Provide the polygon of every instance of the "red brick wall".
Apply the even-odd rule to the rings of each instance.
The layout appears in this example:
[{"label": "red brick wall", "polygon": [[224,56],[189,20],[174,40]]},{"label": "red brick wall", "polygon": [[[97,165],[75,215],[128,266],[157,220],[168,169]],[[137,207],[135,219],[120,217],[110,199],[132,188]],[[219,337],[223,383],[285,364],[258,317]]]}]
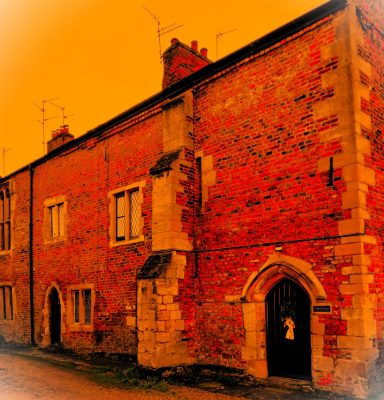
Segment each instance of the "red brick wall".
[{"label": "red brick wall", "polygon": [[[62,291],[64,306],[67,310],[67,289],[69,285],[86,283],[94,284],[96,296],[93,333],[66,332],[63,337],[63,344],[79,351],[87,351],[136,352],[136,336],[135,329],[126,326],[126,317],[136,315],[136,272],[143,265],[151,250],[151,216],[152,188],[149,172],[150,167],[154,166],[161,153],[162,148],[161,135],[161,115],[155,115],[130,127],[119,127],[96,139],[92,139],[72,150],[37,167],[35,173],[34,224],[35,250],[35,276],[36,340],[41,343],[43,330],[43,310],[46,292],[52,281],[56,282]],[[108,192],[142,180],[147,181],[143,191],[144,201],[142,207],[145,241],[134,244],[110,247],[109,240],[109,205]],[[66,241],[54,244],[43,244],[43,224],[44,200],[59,195],[66,195],[68,204],[68,236]]]},{"label": "red brick wall", "polygon": [[9,180],[10,188],[12,193],[12,206],[14,213],[12,223],[12,252],[0,253],[0,282],[8,282],[12,284],[15,292],[14,305],[14,319],[5,321],[0,318],[0,337],[3,337],[6,341],[25,342],[30,342],[30,336],[29,275],[29,173],[27,170],[16,175]]},{"label": "red brick wall", "polygon": [[346,278],[341,275],[341,267],[349,264],[351,259],[335,258],[326,246],[338,244],[338,240],[311,240],[338,235],[338,220],[349,218],[349,212],[341,209],[341,193],[346,189],[339,170],[335,171],[333,186],[328,186],[329,173],[317,173],[317,163],[320,158],[332,156],[342,151],[338,139],[326,144],[320,141],[319,133],[338,126],[339,118],[336,113],[324,119],[317,118],[313,107],[334,96],[334,86],[323,87],[322,76],[338,68],[339,58],[321,59],[321,51],[334,41],[336,28],[330,19],[317,27],[258,56],[252,57],[224,74],[197,88],[195,112],[197,147],[205,155],[212,155],[217,176],[217,184],[209,188],[209,198],[202,216],[198,218],[198,248],[202,250],[198,261],[199,275],[197,287],[197,335],[201,351],[199,359],[237,367],[245,366],[241,356],[241,345],[245,345],[241,305],[224,302],[225,295],[239,295],[252,272],[257,271],[273,252],[277,242],[283,243],[283,253],[312,263],[314,271],[326,290],[333,312],[326,317],[324,354],[335,352],[336,336],[345,334],[345,322],[340,319],[340,307],[349,301],[348,296],[341,296],[337,286]]}]

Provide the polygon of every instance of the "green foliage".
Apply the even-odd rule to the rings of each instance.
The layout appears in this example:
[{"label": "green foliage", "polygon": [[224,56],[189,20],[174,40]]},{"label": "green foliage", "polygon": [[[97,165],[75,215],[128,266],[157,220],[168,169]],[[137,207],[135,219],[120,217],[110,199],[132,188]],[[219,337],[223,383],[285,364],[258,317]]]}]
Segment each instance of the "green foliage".
[{"label": "green foliage", "polygon": [[162,379],[149,373],[144,368],[134,365],[127,368],[102,366],[96,367],[92,370],[94,379],[99,383],[110,386],[115,386],[120,388],[124,388],[148,390],[156,390],[164,392],[169,390],[168,384]]}]

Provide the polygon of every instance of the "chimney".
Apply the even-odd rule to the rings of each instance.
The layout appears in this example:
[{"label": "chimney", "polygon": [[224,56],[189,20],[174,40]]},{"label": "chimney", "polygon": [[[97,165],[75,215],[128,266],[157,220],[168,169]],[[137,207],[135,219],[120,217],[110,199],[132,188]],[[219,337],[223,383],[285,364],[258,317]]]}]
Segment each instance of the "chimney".
[{"label": "chimney", "polygon": [[58,129],[52,132],[52,138],[47,143],[47,149],[48,153],[52,151],[66,143],[74,139],[73,135],[69,133],[69,130],[68,125],[63,125]]},{"label": "chimney", "polygon": [[212,62],[207,57],[207,49],[203,48],[199,54],[198,47],[198,42],[195,40],[191,42],[191,47],[190,47],[182,43],[177,39],[175,38],[171,40],[171,46],[164,52],[163,57],[164,70],[162,87],[164,88],[173,84],[197,71]]}]

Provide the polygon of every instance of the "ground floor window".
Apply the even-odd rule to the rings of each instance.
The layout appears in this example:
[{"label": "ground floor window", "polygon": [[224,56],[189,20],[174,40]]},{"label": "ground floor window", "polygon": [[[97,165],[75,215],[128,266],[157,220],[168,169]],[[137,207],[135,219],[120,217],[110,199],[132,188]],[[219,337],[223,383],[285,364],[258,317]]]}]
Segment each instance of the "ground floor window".
[{"label": "ground floor window", "polygon": [[8,285],[3,285],[5,286],[0,286],[0,319],[7,320],[13,320],[14,318],[14,309],[13,290],[12,286]]},{"label": "ground floor window", "polygon": [[81,285],[79,286],[71,286],[69,289],[69,299],[68,303],[69,317],[69,324],[72,330],[92,330],[93,321],[94,295],[94,291],[92,285]]}]

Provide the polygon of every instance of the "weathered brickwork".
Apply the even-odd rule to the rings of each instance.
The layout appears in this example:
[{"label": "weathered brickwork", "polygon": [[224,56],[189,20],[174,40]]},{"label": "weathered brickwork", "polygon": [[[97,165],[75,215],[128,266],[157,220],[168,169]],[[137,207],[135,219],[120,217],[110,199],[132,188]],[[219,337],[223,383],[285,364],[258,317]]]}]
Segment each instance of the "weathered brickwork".
[{"label": "weathered brickwork", "polygon": [[[136,353],[136,337],[135,326],[130,326],[129,320],[136,317],[136,272],[143,265],[151,250],[151,220],[152,184],[148,174],[149,168],[154,165],[159,155],[160,146],[159,115],[155,116],[132,127],[124,129],[117,128],[103,137],[88,141],[74,152],[69,152],[36,168],[35,172],[34,201],[34,213],[36,220],[34,226],[35,250],[35,298],[36,338],[38,342],[50,340],[44,331],[43,310],[46,305],[46,293],[52,282],[56,283],[62,295],[62,343],[81,351],[103,351]],[[144,241],[128,245],[111,247],[109,243],[109,227],[110,221],[108,192],[138,181],[144,181],[142,211]],[[84,283],[93,284],[96,296],[93,332],[73,332],[66,326],[68,317],[66,310],[69,300],[67,286]],[[45,245],[43,229],[44,199],[65,194],[67,201],[68,234],[63,241]]]},{"label": "weathered brickwork", "polygon": [[[0,285],[10,285],[13,289],[13,314],[12,319],[3,319],[3,310],[0,311],[0,335],[7,341],[25,342],[29,340],[30,336],[30,313],[29,290],[29,200],[29,173],[27,171],[17,175],[4,184],[9,188],[11,195],[11,219],[12,223],[11,238],[11,247],[9,251],[0,251],[0,264],[1,268],[0,279]],[[1,302],[3,306],[3,298]]]},{"label": "weathered brickwork", "polygon": [[[194,363],[213,364],[242,369],[262,380],[274,374],[270,340],[270,294],[285,280],[301,290],[308,299],[307,322],[309,367],[303,374],[286,371],[283,376],[305,376],[317,388],[364,398],[380,388],[384,355],[384,281],[382,245],[384,174],[383,116],[384,112],[384,3],[380,0],[335,0],[308,15],[216,63],[210,63],[204,48],[199,54],[196,41],[191,48],[174,39],[164,56],[164,91],[81,137],[53,149],[46,157],[25,168],[0,182],[12,188],[12,250],[1,252],[0,284],[14,287],[14,320],[0,320],[0,333],[6,340],[33,341],[42,346],[57,343],[80,352],[126,353],[136,355],[140,364],[157,367]],[[131,225],[121,221],[117,196],[124,198],[124,218],[135,218],[135,235],[121,236],[121,229],[131,229]],[[33,320],[29,315],[29,268],[33,265]],[[32,248],[29,241],[29,217],[33,217]],[[276,315],[283,312],[290,304],[280,303]],[[30,187],[34,206],[30,215]],[[135,191],[135,206],[129,202]]]}]

